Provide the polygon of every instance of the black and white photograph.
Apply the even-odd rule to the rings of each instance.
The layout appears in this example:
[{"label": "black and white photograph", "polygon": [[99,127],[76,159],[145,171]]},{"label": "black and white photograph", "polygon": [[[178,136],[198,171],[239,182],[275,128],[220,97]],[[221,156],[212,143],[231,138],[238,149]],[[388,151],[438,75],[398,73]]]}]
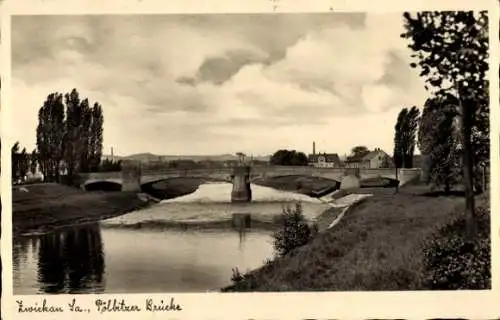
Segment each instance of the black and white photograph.
[{"label": "black and white photograph", "polygon": [[289,13],[11,15],[11,105],[12,229],[13,295],[280,292],[492,290],[490,206],[490,56],[488,11],[335,12]]}]

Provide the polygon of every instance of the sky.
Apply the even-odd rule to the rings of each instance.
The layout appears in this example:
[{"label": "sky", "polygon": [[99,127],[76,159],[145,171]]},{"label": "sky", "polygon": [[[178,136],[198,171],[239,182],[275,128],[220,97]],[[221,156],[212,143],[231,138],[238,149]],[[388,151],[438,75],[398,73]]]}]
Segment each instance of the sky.
[{"label": "sky", "polygon": [[403,107],[422,107],[428,95],[416,70],[409,68],[411,51],[407,48],[408,40],[400,38],[404,24],[400,14],[328,13],[306,14],[242,14],[176,15],[12,16],[12,94],[14,125],[13,138],[30,151],[36,146],[37,111],[51,92],[68,92],[75,87],[81,96],[104,106],[104,153],[109,153],[112,146],[116,156],[147,152],[168,155],[203,155],[241,152],[254,155],[268,155],[279,149],[292,149],[311,154],[314,140],[317,152],[346,154],[356,145],[381,148],[391,155],[393,149],[394,127],[397,115]]}]

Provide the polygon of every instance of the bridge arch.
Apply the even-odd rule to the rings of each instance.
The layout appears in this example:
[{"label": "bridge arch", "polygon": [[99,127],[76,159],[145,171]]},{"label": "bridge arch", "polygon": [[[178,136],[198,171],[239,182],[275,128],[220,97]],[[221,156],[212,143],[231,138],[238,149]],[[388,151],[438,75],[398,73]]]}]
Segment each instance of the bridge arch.
[{"label": "bridge arch", "polygon": [[81,186],[81,188],[87,191],[121,191],[122,189],[122,183],[121,179],[92,179],[85,181]]}]

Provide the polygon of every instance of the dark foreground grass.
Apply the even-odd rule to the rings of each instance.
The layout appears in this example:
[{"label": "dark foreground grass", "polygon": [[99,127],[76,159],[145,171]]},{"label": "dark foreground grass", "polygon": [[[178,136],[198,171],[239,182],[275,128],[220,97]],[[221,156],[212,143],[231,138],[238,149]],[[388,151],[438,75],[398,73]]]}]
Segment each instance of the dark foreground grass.
[{"label": "dark foreground grass", "polygon": [[75,224],[88,223],[120,215],[145,206],[147,202],[140,199],[135,193],[129,192],[87,192],[68,186],[52,183],[42,183],[13,188],[13,232],[14,236],[29,232],[45,230]]},{"label": "dark foreground grass", "polygon": [[308,244],[293,251],[283,258],[278,258],[247,274],[244,279],[233,286],[225,288],[221,291],[331,291],[384,290],[415,290],[424,289],[422,280],[423,256],[422,245],[426,239],[434,233],[436,229],[449,221],[458,210],[463,210],[463,199],[455,197],[427,197],[422,195],[422,188],[401,188],[399,195],[388,189],[380,190],[373,189],[374,196],[362,202],[348,212],[336,227],[321,233]]}]

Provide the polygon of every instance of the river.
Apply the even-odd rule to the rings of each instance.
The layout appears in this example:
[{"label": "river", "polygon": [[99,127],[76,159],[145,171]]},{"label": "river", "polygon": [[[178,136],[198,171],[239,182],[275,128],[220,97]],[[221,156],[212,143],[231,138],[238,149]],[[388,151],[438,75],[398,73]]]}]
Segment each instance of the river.
[{"label": "river", "polygon": [[253,200],[250,204],[233,204],[229,203],[231,184],[220,183],[203,185],[193,194],[166,201],[156,205],[97,223],[63,229],[40,235],[33,235],[13,239],[14,294],[103,293],[190,292],[218,291],[223,287],[231,284],[232,269],[237,268],[242,272],[261,266],[265,260],[273,257],[272,231],[254,228],[243,231],[227,227],[181,230],[169,227],[173,223],[188,223],[192,224],[230,220],[233,213],[249,213],[255,220],[270,221],[281,213],[283,206],[301,202],[305,216],[311,220],[327,209],[328,205],[316,199],[290,192],[283,192],[264,187],[252,186]]}]

